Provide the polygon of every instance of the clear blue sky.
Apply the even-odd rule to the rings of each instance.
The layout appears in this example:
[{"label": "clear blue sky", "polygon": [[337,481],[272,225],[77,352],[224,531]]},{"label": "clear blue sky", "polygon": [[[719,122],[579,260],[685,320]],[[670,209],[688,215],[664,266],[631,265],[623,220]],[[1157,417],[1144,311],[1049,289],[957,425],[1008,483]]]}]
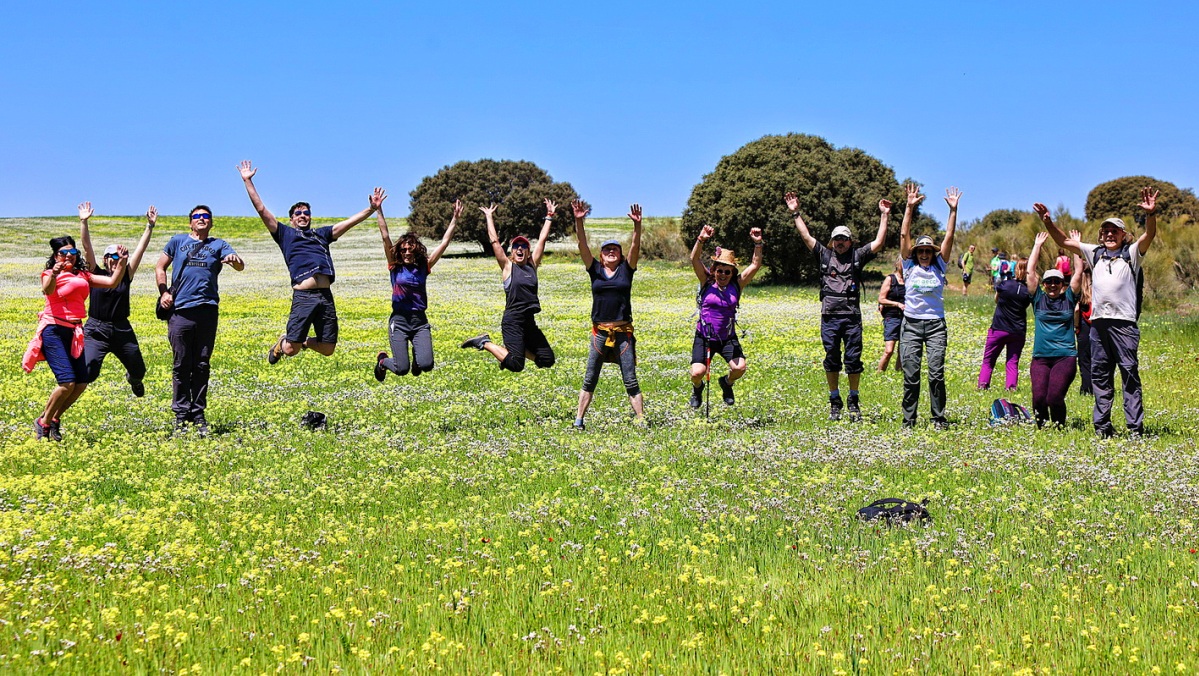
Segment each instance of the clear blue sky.
[{"label": "clear blue sky", "polygon": [[260,167],[257,183],[268,205],[280,212],[300,198],[312,202],[317,215],[345,215],[364,207],[371,186],[386,187],[390,215],[407,214],[408,192],[424,177],[459,159],[528,159],[575,186],[600,215],[621,215],[636,200],[652,215],[681,214],[692,188],[724,155],[765,134],[800,132],[823,136],[835,145],[860,147],[937,195],[950,184],[963,188],[962,218],[976,218],[995,208],[1028,208],[1033,201],[1063,204],[1080,216],[1087,193],[1096,183],[1130,174],[1149,174],[1185,187],[1199,187],[1199,60],[1195,50],[1199,10],[1194,2],[821,3],[816,2],[480,2],[476,3],[308,2],[104,3],[6,3],[0,52],[0,216],[61,215],[90,198],[100,214],[137,214],[151,202],[172,215],[205,201],[219,214],[252,214],[234,165],[247,157]]}]

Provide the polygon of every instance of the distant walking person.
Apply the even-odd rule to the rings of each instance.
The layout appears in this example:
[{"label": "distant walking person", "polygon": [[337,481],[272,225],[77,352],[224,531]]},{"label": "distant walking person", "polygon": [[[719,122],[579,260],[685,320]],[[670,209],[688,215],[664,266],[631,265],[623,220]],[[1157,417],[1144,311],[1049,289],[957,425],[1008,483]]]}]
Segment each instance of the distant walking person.
[{"label": "distant walking person", "polygon": [[[884,278],[878,297],[879,310],[883,320],[884,352],[878,364],[878,372],[884,372],[890,363],[900,337],[905,307],[904,303],[906,288],[903,273],[903,260],[895,261],[892,274]],[[901,370],[901,359],[895,359],[895,370]]]},{"label": "distant walking person", "polygon": [[549,198],[545,199],[546,212],[536,245],[531,251],[529,239],[521,234],[513,238],[510,245],[510,253],[505,253],[495,228],[494,214],[498,206],[494,204],[479,209],[484,213],[492,251],[500,268],[506,301],[501,327],[504,345],[498,345],[492,341],[489,334],[485,333],[463,342],[461,347],[485,350],[499,361],[500,368],[515,372],[524,371],[527,359],[532,359],[538,368],[549,368],[555,364],[555,354],[543,332],[536,324],[536,315],[541,309],[538,292],[538,269],[545,250],[557,205]]},{"label": "distant walking person", "polygon": [[944,305],[944,291],[946,283],[947,261],[951,255],[961,191],[954,187],[947,188],[945,200],[950,209],[946,229],[946,235],[939,248],[929,235],[921,235],[912,243],[910,224],[916,207],[924,198],[915,184],[907,186],[907,204],[901,229],[900,248],[906,282],[905,311],[900,343],[900,353],[904,376],[903,403],[903,424],[907,429],[915,426],[920,395],[920,376],[925,347],[928,351],[928,378],[932,421],[936,430],[949,429],[945,414],[947,396],[945,386],[945,357],[947,345],[947,328]]},{"label": "distant walking person", "polygon": [[[356,225],[362,222],[378,209],[386,194],[377,186],[368,198],[369,206],[350,218],[330,226],[312,228],[311,205],[306,202],[296,202],[289,210],[290,225],[281,224],[260,198],[253,179],[257,171],[247,159],[241,162],[238,168],[251,202],[266,228],[280,249],[289,272],[293,292],[290,313],[285,332],[268,351],[267,362],[273,366],[284,356],[294,356],[304,349],[310,349],[324,356],[332,356],[338,339],[339,325],[331,287],[336,277],[329,246]],[[310,328],[315,335],[309,338]]]},{"label": "distant walking person", "polygon": [[637,423],[644,423],[643,396],[636,376],[636,355],[631,306],[631,287],[640,253],[642,229],[642,210],[639,204],[632,204],[628,216],[633,224],[633,236],[627,258],[623,253],[621,243],[613,238],[601,243],[599,260],[594,257],[589,246],[585,229],[585,219],[591,209],[584,201],[576,200],[572,205],[580,256],[590,278],[593,304],[591,314],[592,328],[588,358],[573,428],[579,430],[585,429],[584,418],[593,398],[604,362],[617,363]]},{"label": "distant walking person", "polygon": [[[158,216],[155,206],[150,206],[146,214],[147,223],[140,238],[128,259],[124,274],[118,278],[113,288],[95,287],[91,289],[88,319],[84,327],[85,341],[86,383],[94,382],[98,377],[105,357],[110,353],[114,354],[126,369],[125,378],[135,396],[140,397],[145,395],[144,379],[146,367],[137,337],[129,321],[130,309],[130,285],[148,247]],[[105,248],[102,260],[97,262],[91,241],[88,222],[93,213],[90,201],[78,206],[81,225],[81,243],[87,267],[93,276],[116,276],[120,255],[118,245],[110,245]]]},{"label": "distant walking person", "polygon": [[[1081,281],[1081,269],[1076,268],[1067,289],[1063,273],[1056,267],[1047,270],[1039,280],[1034,264],[1029,264],[1026,276],[1026,288],[1032,295],[1032,304],[1035,326],[1033,353],[1030,370],[1033,408],[1037,425],[1041,427],[1048,421],[1058,428],[1065,427],[1067,411],[1065,401],[1076,372],[1077,354],[1073,328],[1074,310]],[[1049,237],[1047,232],[1039,232],[1036,237],[1029,261],[1037,261],[1043,244]]]},{"label": "distant walking person", "polygon": [[1028,259],[1019,259],[1015,271],[1018,279],[1001,279],[995,286],[995,309],[984,347],[982,362],[977,381],[977,388],[981,390],[989,389],[993,371],[1000,353],[1006,350],[1005,371],[1005,389],[1010,392],[1017,388],[1020,358],[1026,342],[1027,330],[1027,310],[1032,301],[1025,279],[1025,271],[1029,267]]},{"label": "distant walking person", "polygon": [[[209,236],[213,225],[212,211],[207,205],[196,205],[189,214],[190,233],[174,235],[166,244],[156,264],[155,275],[160,295],[159,306],[174,310],[168,320],[168,336],[174,356],[172,372],[173,399],[171,408],[175,415],[175,431],[181,431],[192,424],[199,435],[206,436],[209,430],[205,415],[211,367],[219,316],[219,299],[218,276],[226,265],[239,272],[245,268],[244,262],[226,241]],[[172,285],[167,285],[167,268],[173,266]]]},{"label": "distant walking person", "polygon": [[974,254],[976,246],[972,243],[959,260],[959,267],[962,272],[963,291],[962,295],[967,297],[972,278],[975,263]]},{"label": "distant walking person", "polygon": [[382,198],[380,197],[376,217],[386,256],[392,289],[392,313],[388,322],[389,341],[392,355],[379,351],[373,371],[376,380],[384,382],[388,370],[400,377],[411,372],[415,377],[434,368],[434,358],[430,327],[426,313],[428,302],[426,283],[428,275],[447,249],[456,229],[463,207],[459,201],[454,201],[452,217],[439,244],[431,253],[412,231],[408,231],[393,244],[382,209]]},{"label": "distant walking person", "polygon": [[703,246],[712,236],[715,230],[709,225],[704,225],[691,251],[692,267],[701,285],[697,297],[699,315],[692,347],[690,373],[692,392],[689,404],[693,409],[702,406],[705,380],[709,373],[712,354],[718,354],[728,363],[729,373],[718,380],[724,404],[735,405],[734,383],[746,373],[747,362],[736,332],[736,316],[742,291],[752,281],[762,264],[763,241],[761,228],[751,228],[749,235],[754,244],[752,262],[738,275],[736,256],[732,250],[718,247],[711,259],[713,263],[710,269],[702,261]]},{"label": "distant walking person", "polygon": [[[114,289],[124,276],[128,260],[128,251],[124,246],[117,246],[113,275],[94,275],[83,267],[74,239],[68,235],[49,240],[52,252],[41,274],[41,289],[45,298],[45,306],[38,316],[39,322],[22,361],[23,370],[30,373],[38,361],[45,360],[55,376],[56,383],[41,414],[34,422],[35,438],[62,441],[61,418],[87,387],[88,383],[84,351],[85,337],[83,322],[87,313],[86,304],[91,288]],[[86,211],[90,217],[90,203],[85,203],[80,206],[81,218]]]},{"label": "distant walking person", "polygon": [[[861,418],[859,392],[860,376],[864,369],[861,357],[863,345],[862,333],[863,329],[860,301],[863,269],[884,247],[891,201],[879,199],[880,219],[875,239],[854,249],[852,231],[845,225],[834,226],[828,246],[817,241],[810,233],[800,213],[798,197],[790,191],[784,198],[802,240],[815,257],[821,273],[821,336],[825,354],[823,363],[829,394],[830,420],[840,420],[843,408],[847,406],[849,418],[853,422]],[[839,388],[839,376],[843,365],[849,384],[848,398],[843,401]],[[842,343],[844,347],[844,360],[842,356]]]},{"label": "distant walking person", "polygon": [[1099,244],[1086,244],[1076,239],[1070,239],[1052,219],[1046,206],[1038,202],[1033,207],[1057,245],[1080,255],[1084,266],[1092,271],[1092,324],[1090,334],[1092,354],[1092,386],[1095,397],[1093,424],[1097,434],[1104,438],[1114,436],[1111,413],[1114,396],[1114,373],[1119,368],[1123,385],[1123,404],[1127,429],[1136,436],[1144,433],[1142,387],[1139,372],[1139,299],[1138,277],[1141,273],[1142,260],[1157,235],[1156,210],[1157,191],[1147,187],[1142,189],[1139,207],[1145,214],[1145,232],[1132,242],[1124,221],[1118,218],[1108,218],[1100,225]]}]

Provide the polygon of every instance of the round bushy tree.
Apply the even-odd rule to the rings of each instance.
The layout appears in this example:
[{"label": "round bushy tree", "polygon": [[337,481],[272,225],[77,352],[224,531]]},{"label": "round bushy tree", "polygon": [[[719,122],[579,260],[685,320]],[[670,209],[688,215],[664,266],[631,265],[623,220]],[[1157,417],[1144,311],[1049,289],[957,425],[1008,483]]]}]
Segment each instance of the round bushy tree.
[{"label": "round bushy tree", "polygon": [[1159,191],[1157,202],[1157,213],[1159,217],[1172,219],[1184,214],[1188,215],[1193,219],[1199,215],[1199,200],[1191,189],[1181,189],[1172,183],[1146,176],[1130,176],[1120,178],[1100,184],[1091,190],[1086,200],[1085,213],[1087,220],[1093,222],[1116,216],[1130,222],[1141,214],[1141,210],[1137,206],[1140,202],[1140,192],[1143,187],[1149,186]]},{"label": "round bushy tree", "polygon": [[[738,258],[747,259],[752,246],[747,234],[752,227],[762,227],[766,245],[763,258],[772,281],[809,282],[818,280],[817,263],[799,236],[783,199],[785,192],[794,191],[799,198],[800,210],[814,238],[826,243],[834,226],[847,225],[854,233],[856,241],[870,241],[878,230],[878,199],[889,198],[894,204],[888,232],[888,247],[896,245],[906,195],[891,168],[857,148],[835,148],[821,137],[799,134],[781,136],[767,136],[751,142],[726,157],[693,190],[683,217],[684,238],[689,242],[703,225],[712,225],[716,232],[713,240],[738,252]],[[937,231],[936,220],[923,216],[913,223],[913,234]]]},{"label": "round bushy tree", "polygon": [[552,224],[550,238],[555,239],[572,230],[574,224],[568,204],[579,197],[571,185],[565,182],[555,182],[549,174],[532,162],[522,161],[482,159],[477,161],[463,161],[444,167],[435,174],[424,178],[410,194],[409,226],[418,236],[434,239],[442,237],[452,215],[452,203],[459,199],[467,206],[459,220],[458,237],[476,242],[489,251],[485,220],[478,208],[493,202],[502,206],[496,216],[497,233],[505,246],[516,235],[536,236],[542,225],[545,213],[544,199],[548,198],[556,202],[559,207]]}]

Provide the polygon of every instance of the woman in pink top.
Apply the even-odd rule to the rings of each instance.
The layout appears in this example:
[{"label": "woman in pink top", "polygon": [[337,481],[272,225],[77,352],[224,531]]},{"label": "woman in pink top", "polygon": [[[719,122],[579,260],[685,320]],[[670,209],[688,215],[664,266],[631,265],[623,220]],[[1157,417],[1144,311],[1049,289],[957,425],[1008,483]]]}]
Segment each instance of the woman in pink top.
[{"label": "woman in pink top", "polygon": [[[46,299],[44,310],[40,313],[38,328],[30,347],[30,353],[45,359],[55,376],[57,385],[52,391],[42,414],[33,422],[37,439],[49,438],[61,442],[60,417],[86,389],[86,367],[83,352],[84,339],[82,325],[87,316],[86,304],[91,287],[112,288],[120,281],[128,261],[128,250],[123,246],[118,247],[119,260],[113,276],[92,276],[80,260],[80,253],[72,236],[51,239],[50,244],[53,251],[41,275],[41,287]],[[32,368],[34,357],[26,363],[27,370]]]}]

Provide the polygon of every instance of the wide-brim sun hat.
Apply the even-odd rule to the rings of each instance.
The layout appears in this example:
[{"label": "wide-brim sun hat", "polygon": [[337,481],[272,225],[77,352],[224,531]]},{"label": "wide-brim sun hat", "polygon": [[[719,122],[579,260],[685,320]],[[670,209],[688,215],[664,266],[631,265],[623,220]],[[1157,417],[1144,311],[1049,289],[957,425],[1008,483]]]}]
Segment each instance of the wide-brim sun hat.
[{"label": "wide-brim sun hat", "polygon": [[926,235],[922,235],[917,238],[913,248],[913,252],[921,248],[930,248],[935,249],[939,248],[935,244],[931,236]]},{"label": "wide-brim sun hat", "polygon": [[737,264],[735,253],[733,250],[717,247],[714,254],[711,259],[714,263],[726,265],[736,268]]}]

